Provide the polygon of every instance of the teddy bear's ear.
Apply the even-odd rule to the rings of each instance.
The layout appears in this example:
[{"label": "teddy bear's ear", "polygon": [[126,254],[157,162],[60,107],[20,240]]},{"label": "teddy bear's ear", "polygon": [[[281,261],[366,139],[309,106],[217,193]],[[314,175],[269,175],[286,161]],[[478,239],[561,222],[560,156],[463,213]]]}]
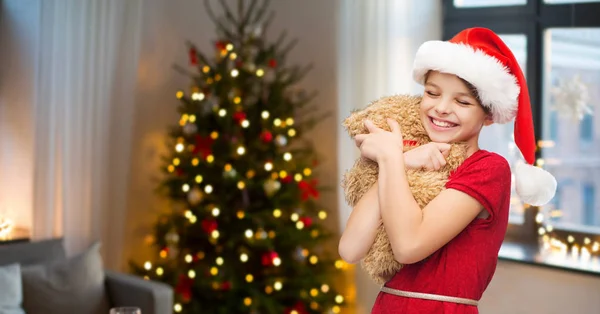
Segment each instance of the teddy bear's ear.
[{"label": "teddy bear's ear", "polygon": [[364,121],[367,116],[368,112],[368,106],[366,108],[355,110],[351,113],[351,115],[344,120],[342,124],[345,129],[350,136],[353,137],[358,134],[366,132],[366,128],[364,125]]}]

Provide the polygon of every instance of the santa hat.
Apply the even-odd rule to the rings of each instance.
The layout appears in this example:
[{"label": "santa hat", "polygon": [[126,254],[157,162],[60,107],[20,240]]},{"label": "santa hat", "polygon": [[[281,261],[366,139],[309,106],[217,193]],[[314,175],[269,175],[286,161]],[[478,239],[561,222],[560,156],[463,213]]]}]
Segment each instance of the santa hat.
[{"label": "santa hat", "polygon": [[482,105],[490,109],[494,122],[503,124],[515,119],[514,132],[514,139],[526,162],[518,164],[515,171],[517,193],[525,203],[537,206],[545,204],[553,198],[557,187],[556,179],[548,172],[538,167],[534,166],[536,146],[529,94],[525,77],[515,57],[503,41],[491,30],[484,28],[470,28],[462,31],[448,41],[427,41],[419,47],[414,63],[413,76],[416,81],[423,84],[428,71],[432,70],[453,74],[467,81],[476,88]]}]

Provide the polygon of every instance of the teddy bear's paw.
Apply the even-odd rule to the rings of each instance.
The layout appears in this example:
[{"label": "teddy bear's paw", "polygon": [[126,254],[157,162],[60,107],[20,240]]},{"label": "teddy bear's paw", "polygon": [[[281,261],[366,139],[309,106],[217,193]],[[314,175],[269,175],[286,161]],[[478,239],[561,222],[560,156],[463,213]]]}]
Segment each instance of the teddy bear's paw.
[{"label": "teddy bear's paw", "polygon": [[445,171],[451,171],[456,169],[463,163],[466,158],[467,152],[467,147],[466,143],[456,143],[451,145],[451,148],[448,155],[446,158],[447,165],[442,169]]}]

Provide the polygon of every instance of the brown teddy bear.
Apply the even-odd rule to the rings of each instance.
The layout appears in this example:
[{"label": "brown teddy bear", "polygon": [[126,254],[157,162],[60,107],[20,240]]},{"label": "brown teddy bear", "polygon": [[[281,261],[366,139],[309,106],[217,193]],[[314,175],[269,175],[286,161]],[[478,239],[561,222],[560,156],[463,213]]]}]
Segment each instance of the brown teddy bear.
[{"label": "brown teddy bear", "polygon": [[[391,118],[398,121],[402,132],[405,152],[418,146],[426,144],[431,141],[427,134],[421,121],[419,111],[422,96],[396,95],[381,98],[371,103],[365,108],[354,112],[344,120],[343,125],[351,137],[368,132],[364,124],[365,119],[369,119],[379,127],[389,131],[386,119]],[[447,164],[438,171],[430,171],[423,169],[407,169],[407,177],[412,193],[420,207],[423,208],[443,190],[451,171],[455,170],[464,160],[466,155],[466,147],[464,143],[453,144],[446,160]],[[379,228],[374,243],[361,263],[363,268],[377,284],[382,284],[389,280],[403,266],[394,259],[391,245],[382,224]],[[358,158],[351,169],[347,171],[342,181],[346,201],[352,208],[377,180],[378,174],[378,164],[365,158]]]}]

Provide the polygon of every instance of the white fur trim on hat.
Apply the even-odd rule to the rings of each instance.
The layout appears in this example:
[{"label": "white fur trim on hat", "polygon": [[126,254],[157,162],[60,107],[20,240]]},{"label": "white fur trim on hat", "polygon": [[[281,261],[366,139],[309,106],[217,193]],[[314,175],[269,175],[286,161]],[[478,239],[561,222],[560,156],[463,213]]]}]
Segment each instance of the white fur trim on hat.
[{"label": "white fur trim on hat", "polygon": [[502,124],[509,122],[516,116],[517,107],[520,88],[516,79],[502,63],[495,58],[479,50],[467,45],[442,41],[429,41],[422,44],[416,54],[413,69],[413,78],[418,82],[424,85],[424,78],[429,69],[445,73],[454,74],[467,81],[477,88],[479,97],[483,105],[491,109],[494,122]]}]

